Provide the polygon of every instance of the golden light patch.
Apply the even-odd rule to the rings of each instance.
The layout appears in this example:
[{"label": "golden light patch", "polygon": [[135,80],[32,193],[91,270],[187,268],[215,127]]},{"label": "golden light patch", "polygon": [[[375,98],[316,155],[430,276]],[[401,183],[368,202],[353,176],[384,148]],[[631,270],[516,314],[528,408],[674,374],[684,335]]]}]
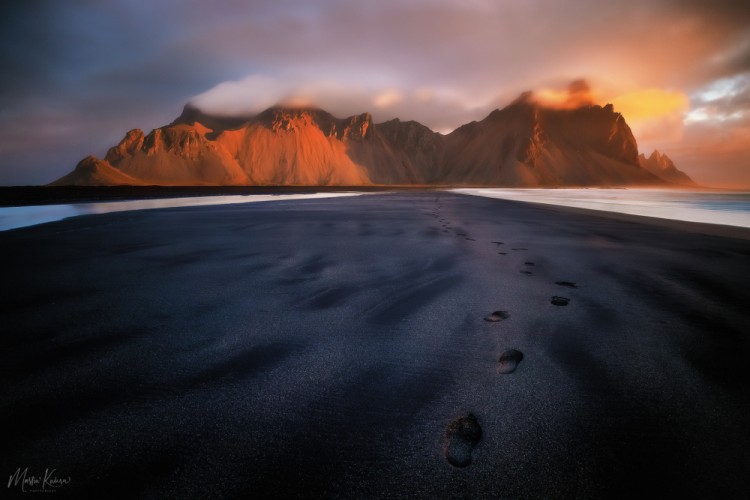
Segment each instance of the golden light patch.
[{"label": "golden light patch", "polygon": [[567,88],[562,90],[548,89],[543,89],[535,92],[534,97],[537,102],[543,106],[556,109],[575,109],[586,106],[592,105],[595,101],[594,95],[588,83],[582,79],[571,82]]},{"label": "golden light patch", "polygon": [[537,101],[544,106],[556,108],[563,105],[566,101],[568,97],[567,91],[563,90],[557,90],[543,89],[535,92],[535,96]]},{"label": "golden light patch", "polygon": [[545,107],[556,109],[575,109],[593,104],[594,100],[590,91],[575,93],[571,93],[568,91],[562,91],[544,89],[534,93],[535,99],[539,104]]},{"label": "golden light patch", "polygon": [[626,119],[635,121],[666,117],[678,113],[682,113],[688,109],[689,103],[689,99],[684,93],[677,91],[671,91],[659,89],[646,89],[628,93],[617,97],[611,100],[615,110],[621,113]]}]

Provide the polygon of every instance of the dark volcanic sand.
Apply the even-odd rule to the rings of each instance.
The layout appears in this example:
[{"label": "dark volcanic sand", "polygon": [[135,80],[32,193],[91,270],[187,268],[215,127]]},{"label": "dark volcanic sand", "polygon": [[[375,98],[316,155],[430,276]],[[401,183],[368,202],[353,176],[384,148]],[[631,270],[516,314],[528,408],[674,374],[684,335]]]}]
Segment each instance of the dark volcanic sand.
[{"label": "dark volcanic sand", "polygon": [[[2,292],[0,414],[3,436],[0,470],[7,478],[20,466],[39,476],[47,466],[73,481],[57,491],[56,498],[409,497],[427,498],[518,497],[590,498],[648,496],[742,498],[750,491],[750,339],[750,241],[637,223],[519,203],[434,192],[369,195],[361,197],[125,212],[85,217],[0,233]],[[473,413],[482,432],[467,467],[453,467],[446,459],[448,424]],[[498,358],[511,348],[523,352],[523,360],[513,374],[498,373]],[[496,311],[508,311],[508,319],[490,323],[483,318]],[[570,299],[564,308],[550,302],[555,295]],[[532,261],[533,276],[519,273]],[[497,241],[512,251],[499,256]]]}]

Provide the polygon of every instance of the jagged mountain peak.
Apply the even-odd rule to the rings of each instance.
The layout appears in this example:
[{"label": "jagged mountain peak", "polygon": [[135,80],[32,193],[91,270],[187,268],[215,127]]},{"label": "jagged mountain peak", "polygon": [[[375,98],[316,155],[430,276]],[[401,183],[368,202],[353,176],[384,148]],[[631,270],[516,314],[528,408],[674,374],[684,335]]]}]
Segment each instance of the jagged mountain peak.
[{"label": "jagged mountain peak", "polygon": [[639,160],[643,160],[652,162],[656,165],[663,169],[668,168],[673,165],[672,160],[665,154],[661,152],[657,149],[654,149],[651,154],[647,158],[644,153],[639,154]]},{"label": "jagged mountain peak", "polygon": [[251,122],[259,123],[276,132],[281,131],[292,131],[301,126],[312,125],[317,122],[322,121],[327,121],[331,118],[329,114],[316,108],[291,107],[278,105],[267,109],[263,111],[253,118]]},{"label": "jagged mountain peak", "polygon": [[[339,118],[317,107],[279,104],[252,116],[217,117],[188,103],[174,122],[145,134],[139,129],[130,130],[119,144],[109,149],[104,160],[85,159],[84,164],[58,182],[78,183],[99,182],[163,184],[318,185],[402,184],[436,184],[506,186],[553,186],[644,185],[685,181],[672,163],[663,168],[665,156],[655,151],[650,158],[638,157],[637,144],[624,118],[609,104],[602,107],[580,99],[581,106],[556,108],[542,105],[527,91],[503,109],[495,109],[482,120],[463,125],[447,135],[440,134],[417,122],[394,119],[376,125],[368,112]],[[670,171],[670,176],[658,175],[651,165],[660,165],[658,172]]]},{"label": "jagged mountain peak", "polygon": [[373,124],[372,115],[368,112],[350,116],[346,118],[337,118],[326,111],[316,107],[308,106],[298,106],[276,105],[265,110],[254,117],[252,122],[259,124],[277,133],[282,132],[294,132],[309,127],[317,127],[327,136],[345,140],[363,139],[368,137],[368,131],[372,130]]},{"label": "jagged mountain peak", "polygon": [[108,150],[105,156],[105,160],[111,163],[115,163],[129,156],[132,156],[136,151],[142,147],[145,137],[143,131],[140,129],[132,129],[126,133],[125,137],[122,139],[118,145],[113,147]]},{"label": "jagged mountain peak", "polygon": [[668,183],[685,186],[695,186],[694,181],[685,173],[677,169],[672,160],[666,155],[655,149],[648,158],[643,153],[638,156],[640,166]]},{"label": "jagged mountain peak", "polygon": [[296,106],[279,103],[264,110],[253,117],[257,120],[273,119],[279,117],[295,117],[323,115],[330,115],[329,113],[315,106]]},{"label": "jagged mountain peak", "polygon": [[661,162],[667,161],[671,162],[671,160],[666,154],[662,154],[658,149],[654,149],[652,153],[649,157],[649,159],[652,159],[656,161]]}]

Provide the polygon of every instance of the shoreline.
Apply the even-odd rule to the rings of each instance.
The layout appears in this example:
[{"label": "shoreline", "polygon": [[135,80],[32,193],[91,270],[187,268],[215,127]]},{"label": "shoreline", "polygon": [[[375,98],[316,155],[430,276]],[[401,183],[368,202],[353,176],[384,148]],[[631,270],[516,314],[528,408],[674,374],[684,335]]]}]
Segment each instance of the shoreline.
[{"label": "shoreline", "polygon": [[724,224],[716,224],[655,217],[592,209],[540,203],[532,201],[510,200],[505,201],[532,204],[541,209],[547,208],[553,211],[559,211],[573,214],[588,215],[637,224],[643,224],[693,233],[739,239],[750,240],[750,228]]},{"label": "shoreline", "polygon": [[675,229],[688,232],[700,234],[726,237],[746,240],[750,240],[750,228],[739,226],[720,224],[705,223],[697,222],[629,214],[624,213],[555,205],[553,208],[566,212],[590,215],[608,218],[620,221],[652,225],[664,228]]},{"label": "shoreline", "polygon": [[393,191],[400,192],[435,191],[472,188],[487,189],[535,189],[551,191],[569,189],[647,189],[683,192],[727,193],[748,191],[738,191],[722,188],[694,188],[650,186],[638,186],[621,187],[613,186],[581,187],[512,188],[499,186],[450,185],[385,185],[323,186],[145,186],[46,186],[0,186],[0,207],[93,202],[120,201],[157,198],[230,195],[275,194],[297,194],[319,192],[357,191],[364,192],[384,192]]},{"label": "shoreline", "polygon": [[[67,187],[22,187],[0,188],[0,211],[4,208],[43,206],[58,206],[93,203],[112,203],[136,201],[224,196],[283,195],[350,192],[361,193],[390,193],[451,192],[455,188],[398,186],[394,187],[372,186],[363,188],[359,186],[341,187],[163,187],[156,186],[140,187],[119,186],[107,187],[85,187],[71,190]],[[507,199],[506,201],[532,204],[541,208],[548,208],[576,214],[587,214],[621,221],[645,224],[666,228],[679,229],[694,233],[750,240],[750,228],[727,224],[710,223],[623,213],[619,212],[537,202],[532,200]],[[11,230],[64,219],[72,215],[66,215],[59,219],[17,226],[5,230]],[[137,207],[132,210],[156,209],[161,207]],[[477,196],[472,194],[456,192],[463,196]],[[12,196],[2,197],[10,191]],[[487,199],[504,199],[489,197]]]},{"label": "shoreline", "polygon": [[[540,190],[528,189],[511,190],[490,188],[485,190],[457,189],[451,191],[460,194],[533,203],[539,206],[549,206],[577,210],[587,210],[602,216],[612,215],[620,220],[640,221],[631,217],[642,217],[641,222],[669,227],[669,221],[697,224],[692,231],[707,234],[735,234],[742,238],[742,232],[722,230],[721,227],[750,230],[750,192],[738,192],[724,193],[718,198],[715,192],[693,191],[691,195],[685,195],[686,191],[676,190],[635,189],[624,195],[613,189],[579,190],[562,190],[564,194],[547,194]],[[713,229],[709,226],[719,226]]]}]

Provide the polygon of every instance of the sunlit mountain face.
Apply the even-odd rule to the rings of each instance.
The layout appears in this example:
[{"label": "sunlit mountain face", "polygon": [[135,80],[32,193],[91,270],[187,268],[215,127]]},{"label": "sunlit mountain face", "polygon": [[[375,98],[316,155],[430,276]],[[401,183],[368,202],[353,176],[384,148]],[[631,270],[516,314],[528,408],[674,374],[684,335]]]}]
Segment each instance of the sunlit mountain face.
[{"label": "sunlit mountain face", "polygon": [[88,155],[71,173],[55,181],[54,185],[350,185],[457,185],[527,187],[594,186],[692,186],[692,180],[657,150],[649,157],[639,153],[636,141],[623,116],[610,105],[593,105],[587,83],[579,79],[571,84],[566,98],[554,101],[527,91],[504,108],[495,110],[479,122],[473,121],[444,136],[415,121],[392,120],[376,124],[369,112],[340,119],[309,104],[274,106],[252,117],[210,115],[190,103],[176,121],[145,134],[139,129],[130,130],[117,145],[109,149],[103,160]]}]

